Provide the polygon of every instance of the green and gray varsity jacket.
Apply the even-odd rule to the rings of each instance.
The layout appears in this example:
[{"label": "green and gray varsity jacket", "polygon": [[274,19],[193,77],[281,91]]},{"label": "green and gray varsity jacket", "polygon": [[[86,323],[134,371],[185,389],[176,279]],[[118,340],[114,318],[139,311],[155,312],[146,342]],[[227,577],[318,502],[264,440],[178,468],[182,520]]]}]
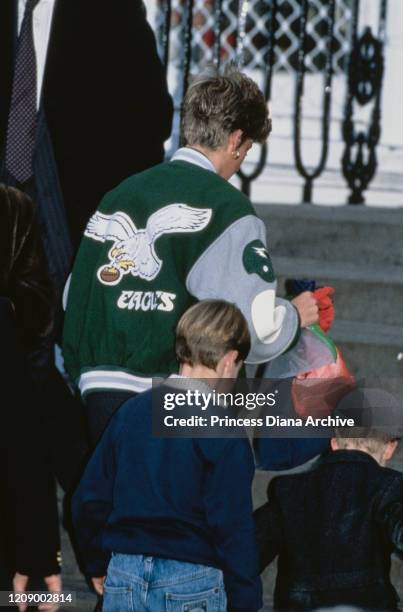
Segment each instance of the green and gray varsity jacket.
[{"label": "green and gray varsity jacket", "polygon": [[66,369],[78,383],[82,394],[94,391],[118,389],[138,392],[150,388],[152,376],[165,376],[178,370],[174,349],[176,324],[183,312],[197,300],[209,298],[223,299],[238,304],[248,321],[252,338],[252,348],[247,360],[251,364],[271,360],[285,351],[293,342],[299,327],[297,311],[290,303],[276,297],[276,280],[266,245],[266,232],[263,222],[258,219],[248,199],[229,183],[217,175],[211,162],[203,155],[189,148],[181,148],[170,161],[131,177],[105,196],[99,208],[89,221],[74,266],[69,287],[65,322],[63,350]]}]

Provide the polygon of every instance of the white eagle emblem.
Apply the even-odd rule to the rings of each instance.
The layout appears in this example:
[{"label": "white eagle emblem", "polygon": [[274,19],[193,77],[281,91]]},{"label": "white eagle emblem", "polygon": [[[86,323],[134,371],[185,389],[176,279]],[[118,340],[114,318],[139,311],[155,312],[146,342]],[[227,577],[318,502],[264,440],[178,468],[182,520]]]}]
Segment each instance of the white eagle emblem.
[{"label": "white eagle emblem", "polygon": [[123,276],[129,273],[149,281],[153,280],[158,275],[163,262],[156,254],[154,245],[156,240],[164,234],[180,232],[199,232],[207,226],[211,218],[212,210],[195,208],[182,204],[173,204],[164,207],[150,216],[144,229],[137,229],[130,217],[126,213],[118,211],[111,215],[107,215],[97,212],[91,217],[83,234],[88,237],[102,242],[109,241],[114,242],[108,254],[110,262],[98,269],[97,276],[101,283],[108,285],[115,285],[119,283]]},{"label": "white eagle emblem", "polygon": [[263,258],[268,258],[268,253],[266,248],[264,247],[253,247],[253,249],[257,255]]}]

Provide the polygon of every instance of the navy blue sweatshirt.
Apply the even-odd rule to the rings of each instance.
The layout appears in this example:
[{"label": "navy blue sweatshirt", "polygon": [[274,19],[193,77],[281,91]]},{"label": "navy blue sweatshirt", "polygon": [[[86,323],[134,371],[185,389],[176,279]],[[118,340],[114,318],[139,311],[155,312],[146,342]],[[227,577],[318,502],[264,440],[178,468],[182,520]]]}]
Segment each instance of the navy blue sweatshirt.
[{"label": "navy blue sweatshirt", "polygon": [[252,512],[251,488],[254,472],[253,456],[248,439],[169,439],[152,437],[152,394],[148,391],[126,402],[115,415],[101,439],[87,467],[73,500],[73,515],[79,543],[89,574],[93,576],[105,576],[110,553],[139,554],[183,561],[219,568],[223,571],[229,608],[254,612],[262,606],[261,584],[258,569],[257,547]]}]

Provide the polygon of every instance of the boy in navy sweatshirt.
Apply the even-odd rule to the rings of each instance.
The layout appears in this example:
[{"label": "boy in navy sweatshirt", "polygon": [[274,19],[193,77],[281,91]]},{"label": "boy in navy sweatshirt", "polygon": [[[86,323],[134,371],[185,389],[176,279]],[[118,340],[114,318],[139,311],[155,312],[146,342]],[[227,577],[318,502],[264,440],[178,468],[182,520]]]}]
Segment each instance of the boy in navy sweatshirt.
[{"label": "boy in navy sweatshirt", "polygon": [[[103,612],[185,610],[189,612],[202,610],[256,612],[262,604],[251,496],[254,462],[248,438],[161,438],[152,436],[152,392],[148,391],[127,401],[111,421],[89,463],[73,500],[73,510],[79,543],[90,575],[98,592],[104,592]],[[206,300],[191,307],[182,317],[177,327],[176,352],[180,364],[180,377],[170,377],[164,385],[183,390],[185,381],[193,389],[196,379],[199,390],[211,392],[211,387],[199,379],[236,378],[242,363],[250,348],[250,337],[246,321],[236,306],[220,300]]]}]

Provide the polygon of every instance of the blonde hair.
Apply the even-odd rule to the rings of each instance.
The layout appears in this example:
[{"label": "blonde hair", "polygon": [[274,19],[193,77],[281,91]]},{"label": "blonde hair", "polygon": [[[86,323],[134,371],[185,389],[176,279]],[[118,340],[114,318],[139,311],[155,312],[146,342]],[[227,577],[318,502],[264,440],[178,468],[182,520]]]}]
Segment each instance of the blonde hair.
[{"label": "blonde hair", "polygon": [[359,428],[356,433],[361,434],[362,437],[348,437],[344,428],[335,428],[335,436],[339,449],[360,450],[366,452],[372,456],[377,457],[382,454],[389,442],[397,438],[393,436],[373,428]]},{"label": "blonde hair", "polygon": [[238,357],[237,361],[245,359],[250,349],[250,336],[247,322],[238,307],[222,300],[204,300],[190,307],[182,316],[178,323],[176,331],[176,355],[179,362],[188,364],[192,366],[198,364],[214,369],[222,357],[228,352],[232,350],[238,351]]},{"label": "blonde hair", "polygon": [[402,425],[402,416],[401,403],[396,400],[392,394],[381,389],[358,387],[345,395],[341,400],[336,411],[342,416],[350,416],[358,420],[358,425],[353,428],[343,427],[335,428],[335,436],[339,448],[361,450],[368,453],[377,459],[381,456],[389,443],[399,439]]},{"label": "blonde hair", "polygon": [[189,87],[184,99],[182,114],[182,133],[184,144],[193,145],[201,145],[210,149],[215,150],[225,144],[227,138],[234,131],[240,128],[243,132],[243,141],[250,139],[255,142],[261,143],[265,142],[271,130],[271,120],[266,102],[263,94],[256,83],[238,70],[234,65],[229,65],[223,75],[202,75],[196,78]]}]

